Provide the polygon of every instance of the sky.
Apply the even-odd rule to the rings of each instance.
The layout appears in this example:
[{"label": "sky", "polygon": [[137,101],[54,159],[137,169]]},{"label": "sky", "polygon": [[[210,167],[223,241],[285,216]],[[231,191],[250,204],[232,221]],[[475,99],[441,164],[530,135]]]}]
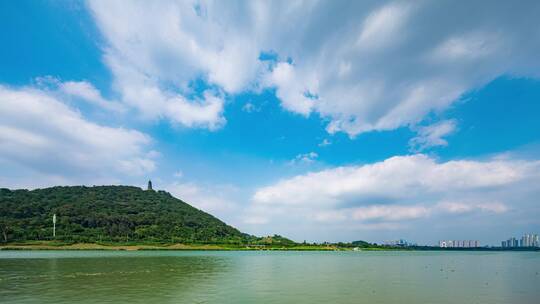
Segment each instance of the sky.
[{"label": "sky", "polygon": [[150,178],[155,188],[164,190],[246,232],[257,235],[280,234],[297,241],[344,241],[365,240],[378,243],[401,238],[421,244],[434,244],[443,239],[470,239],[494,245],[509,237],[540,231],[540,1],[175,1],[22,1],[0,1],[0,187],[33,189],[59,185],[145,185]]}]

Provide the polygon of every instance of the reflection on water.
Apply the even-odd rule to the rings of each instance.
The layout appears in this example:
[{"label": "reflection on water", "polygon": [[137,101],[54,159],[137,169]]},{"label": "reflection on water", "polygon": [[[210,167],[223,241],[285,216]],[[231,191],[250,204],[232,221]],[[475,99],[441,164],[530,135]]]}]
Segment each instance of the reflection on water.
[{"label": "reflection on water", "polygon": [[192,256],[173,257],[169,256],[133,255],[126,257],[120,255],[105,257],[44,258],[20,259],[0,259],[0,275],[2,279],[0,283],[0,303],[73,303],[77,302],[110,303],[126,302],[133,303],[148,303],[150,299],[156,303],[182,303],[181,299],[193,289],[212,284],[216,272],[227,272],[227,264],[222,257]]},{"label": "reflection on water", "polygon": [[157,252],[49,251],[30,252],[26,251],[0,252],[0,303],[231,303],[538,303],[540,296],[540,253],[528,252],[487,253],[479,252],[177,252],[161,251]]}]

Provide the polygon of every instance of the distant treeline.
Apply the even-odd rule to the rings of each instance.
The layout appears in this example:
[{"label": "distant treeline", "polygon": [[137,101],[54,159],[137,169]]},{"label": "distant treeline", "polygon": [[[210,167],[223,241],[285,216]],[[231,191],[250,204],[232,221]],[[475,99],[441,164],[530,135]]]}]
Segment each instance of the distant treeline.
[{"label": "distant treeline", "polygon": [[243,233],[209,214],[195,208],[163,191],[145,191],[137,187],[125,186],[74,186],[70,187],[56,187],[33,190],[18,190],[0,189],[0,241],[5,243],[22,241],[53,240],[53,214],[57,214],[56,233],[54,240],[72,242],[132,242],[234,244],[258,244],[291,245],[296,243],[280,236],[260,238]]}]

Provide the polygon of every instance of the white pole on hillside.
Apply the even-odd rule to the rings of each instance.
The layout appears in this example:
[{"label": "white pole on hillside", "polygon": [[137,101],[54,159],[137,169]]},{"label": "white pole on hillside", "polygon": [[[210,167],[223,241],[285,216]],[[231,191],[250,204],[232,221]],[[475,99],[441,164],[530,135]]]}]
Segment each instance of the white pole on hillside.
[{"label": "white pole on hillside", "polygon": [[56,214],[53,214],[53,238],[55,238],[55,230],[56,218]]}]

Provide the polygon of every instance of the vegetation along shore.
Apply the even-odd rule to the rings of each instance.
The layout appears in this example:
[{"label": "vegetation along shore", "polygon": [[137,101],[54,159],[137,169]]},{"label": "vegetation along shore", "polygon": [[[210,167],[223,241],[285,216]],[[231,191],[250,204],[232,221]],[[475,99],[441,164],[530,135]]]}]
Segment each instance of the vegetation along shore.
[{"label": "vegetation along shore", "polygon": [[[294,250],[298,251],[319,250],[324,251],[377,250],[468,250],[463,248],[452,248],[442,249],[437,247],[423,246],[410,247],[384,246],[363,241],[331,243],[299,243],[279,235],[260,237],[244,233],[211,215],[196,208],[164,191],[145,190],[130,186],[58,186],[49,188],[32,190],[20,190],[0,189],[0,250]],[[499,248],[475,248],[470,250],[502,250]]]}]

